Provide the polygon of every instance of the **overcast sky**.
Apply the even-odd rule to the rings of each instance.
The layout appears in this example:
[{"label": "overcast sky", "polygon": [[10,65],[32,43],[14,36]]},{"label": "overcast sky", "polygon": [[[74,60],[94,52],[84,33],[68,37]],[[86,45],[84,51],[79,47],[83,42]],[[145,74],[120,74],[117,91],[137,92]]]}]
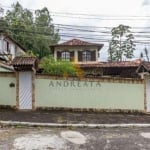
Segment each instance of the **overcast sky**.
[{"label": "overcast sky", "polygon": [[[128,25],[132,27],[141,27],[150,26],[150,22],[149,20],[150,18],[139,18],[139,16],[150,16],[150,0],[18,0],[21,5],[25,8],[31,9],[33,10],[40,9],[46,6],[51,12],[61,12],[68,13],[81,14],[98,15],[105,18],[104,20],[102,19],[85,19],[85,17],[91,17],[89,16],[80,16],[79,18],[73,17],[72,18],[68,17],[52,16],[53,20],[53,22],[59,24],[80,25],[90,26],[105,27],[111,26],[112,27],[118,26],[120,24]],[[5,9],[10,6],[11,6],[12,3],[16,3],[18,1],[16,0],[0,0],[0,5]],[[103,60],[105,59],[107,46],[105,47],[101,53],[101,56]],[[117,15],[119,18],[118,20],[113,19],[115,20],[109,19],[110,16],[112,19],[112,16],[116,17]],[[139,51],[135,53],[136,57],[138,57],[140,51]],[[143,45],[138,47],[142,48],[144,45],[148,46],[148,44],[142,44]],[[126,18],[124,20],[120,20],[120,18]],[[141,29],[144,30],[146,29]]]},{"label": "overcast sky", "polygon": [[[60,12],[79,13],[88,14],[92,14],[111,15],[109,16],[115,15],[134,16],[140,15],[145,15],[150,14],[149,11],[150,0],[18,0],[20,4],[29,9],[40,9],[46,6],[49,10],[49,11]],[[11,6],[12,3],[16,3],[18,1],[16,0],[0,0],[0,4],[3,6]],[[118,25],[118,22],[116,21],[110,22],[115,25],[115,24]],[[126,21],[129,23],[133,26],[133,22],[129,21],[131,22]],[[91,24],[93,24],[97,25],[98,23],[99,22],[95,22]],[[69,22],[69,19],[66,19],[65,22]],[[80,19],[78,22],[76,19],[77,23],[80,23]],[[134,24],[136,23],[138,22],[134,22]],[[120,22],[123,23],[125,22]]]}]

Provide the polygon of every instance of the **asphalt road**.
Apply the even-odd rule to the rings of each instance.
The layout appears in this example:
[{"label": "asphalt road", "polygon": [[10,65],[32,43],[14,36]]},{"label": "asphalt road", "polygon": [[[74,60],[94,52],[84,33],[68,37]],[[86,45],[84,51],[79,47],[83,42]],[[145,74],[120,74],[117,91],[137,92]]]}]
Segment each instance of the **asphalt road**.
[{"label": "asphalt road", "polygon": [[150,128],[104,128],[98,129],[80,128],[82,129],[74,128],[71,129],[67,128],[23,128],[18,126],[18,128],[11,127],[9,128],[0,128],[0,150],[55,150],[150,150]]},{"label": "asphalt road", "polygon": [[150,115],[145,114],[131,113],[111,113],[91,112],[80,112],[74,111],[76,112],[68,111],[53,111],[55,110],[47,111],[39,111],[41,110],[33,111],[17,111],[13,110],[5,109],[4,110],[0,109],[0,120],[3,121],[13,121],[28,122],[47,123],[62,123],[64,124],[69,123],[67,124],[72,123],[76,124],[81,123],[101,124],[109,124],[128,123],[150,123]]}]

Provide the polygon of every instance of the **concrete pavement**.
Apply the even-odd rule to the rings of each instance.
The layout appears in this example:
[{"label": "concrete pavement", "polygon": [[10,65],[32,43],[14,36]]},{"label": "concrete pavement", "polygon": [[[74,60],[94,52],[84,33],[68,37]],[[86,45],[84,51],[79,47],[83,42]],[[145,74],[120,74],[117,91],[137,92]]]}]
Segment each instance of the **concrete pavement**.
[{"label": "concrete pavement", "polygon": [[150,127],[144,128],[137,128],[133,127],[127,128],[102,128],[98,129],[94,128],[95,129],[79,128],[74,128],[71,130],[68,128],[51,128],[39,127],[35,128],[31,127],[27,128],[19,127],[21,128],[10,127],[0,128],[0,150],[48,150],[52,149],[57,150],[149,150],[150,148]]}]

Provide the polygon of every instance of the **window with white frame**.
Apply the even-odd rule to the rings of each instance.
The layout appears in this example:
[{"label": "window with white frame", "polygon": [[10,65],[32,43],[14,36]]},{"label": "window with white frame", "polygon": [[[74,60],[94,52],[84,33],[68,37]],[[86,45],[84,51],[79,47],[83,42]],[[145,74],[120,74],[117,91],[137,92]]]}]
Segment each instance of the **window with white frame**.
[{"label": "window with white frame", "polygon": [[61,53],[61,59],[65,61],[70,61],[70,52],[65,51]]},{"label": "window with white frame", "polygon": [[91,52],[87,50],[85,51],[83,51],[82,56],[82,58],[83,62],[90,61],[91,61]]}]

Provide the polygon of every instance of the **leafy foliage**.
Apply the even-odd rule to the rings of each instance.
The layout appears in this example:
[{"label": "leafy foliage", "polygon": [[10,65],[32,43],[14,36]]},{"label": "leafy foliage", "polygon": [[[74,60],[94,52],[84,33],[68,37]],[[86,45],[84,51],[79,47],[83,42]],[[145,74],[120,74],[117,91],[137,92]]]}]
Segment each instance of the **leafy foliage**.
[{"label": "leafy foliage", "polygon": [[[7,12],[3,19],[0,20],[0,27],[4,29],[9,32],[10,35],[19,43],[28,50],[31,50],[34,54],[40,58],[49,55],[49,45],[52,44],[56,44],[59,40],[58,30],[54,28],[54,26],[52,23],[52,19],[48,10],[45,6],[42,10],[37,10],[34,12],[29,11],[31,10],[25,9],[19,3],[18,1],[17,3],[12,5],[13,9],[8,11]],[[5,24],[6,26],[3,25]]]},{"label": "leafy foliage", "polygon": [[30,50],[29,50],[23,55],[21,56],[23,57],[36,57],[32,51]]},{"label": "leafy foliage", "polygon": [[131,35],[130,27],[128,26],[122,25],[117,26],[119,27],[115,27],[111,30],[112,38],[109,44],[109,50],[108,48],[109,57],[109,61],[122,61],[124,57],[125,58],[131,58],[133,57],[133,53],[135,49],[135,46],[133,42],[134,37],[132,33]]},{"label": "leafy foliage", "polygon": [[65,61],[60,60],[56,61],[51,57],[44,57],[41,61],[40,66],[43,70],[43,73],[46,73],[51,75],[62,76],[66,76],[64,77],[71,76],[76,76],[76,70],[74,66],[71,62]]}]

